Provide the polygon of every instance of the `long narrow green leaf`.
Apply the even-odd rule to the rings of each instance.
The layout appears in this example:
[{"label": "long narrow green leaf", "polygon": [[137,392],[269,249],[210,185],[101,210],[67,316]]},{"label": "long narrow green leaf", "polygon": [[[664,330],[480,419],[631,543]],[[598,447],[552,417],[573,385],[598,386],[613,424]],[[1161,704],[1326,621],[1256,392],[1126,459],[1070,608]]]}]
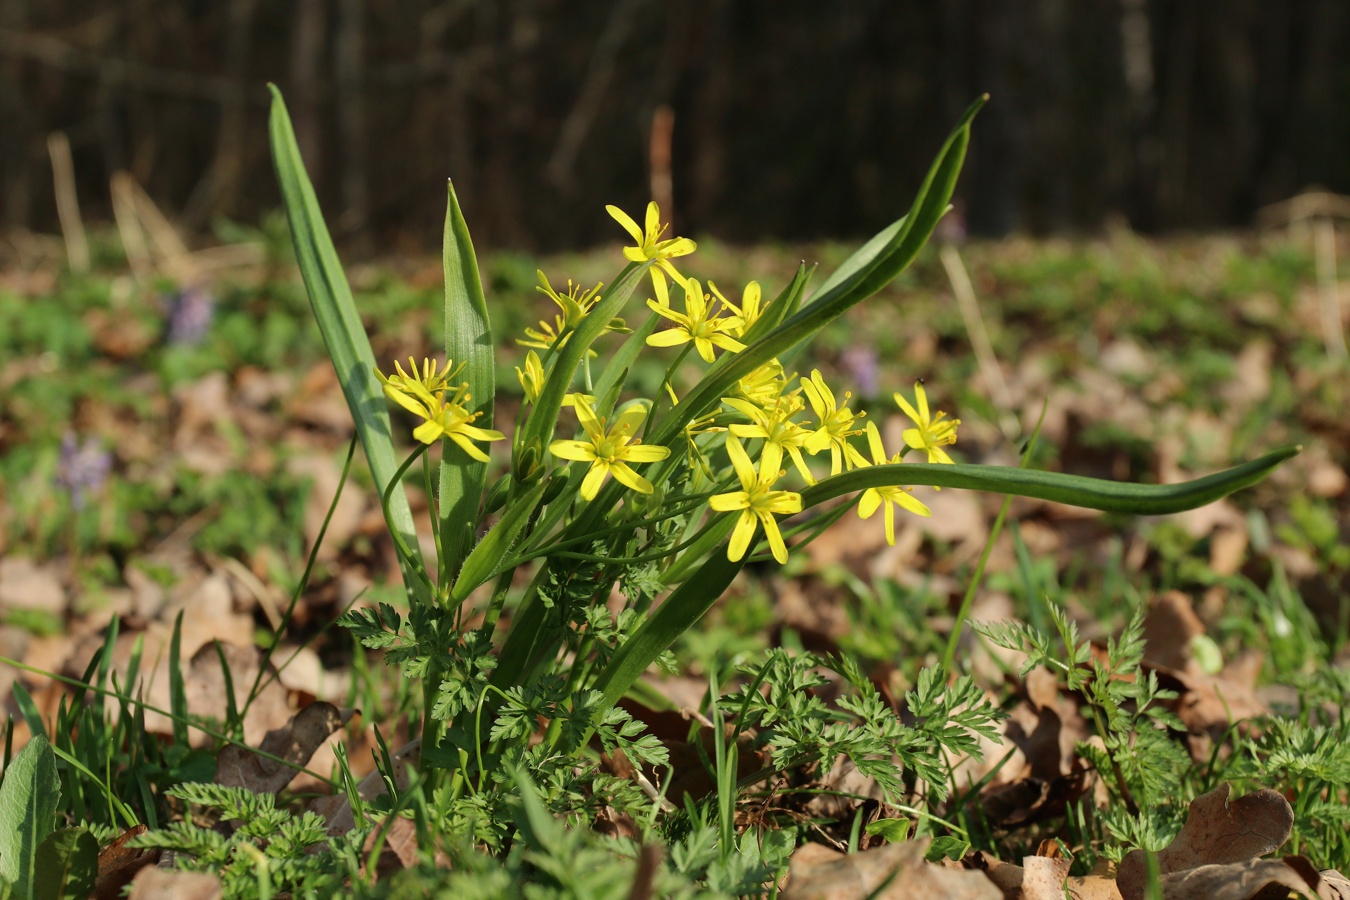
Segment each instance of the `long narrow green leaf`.
[{"label": "long narrow green leaf", "polygon": [[912,262],[949,206],[969,141],[970,123],[987,98],[980,98],[966,110],[936,157],[907,215],[872,239],[845,265],[851,267],[846,277],[826,279],[828,287],[812,297],[795,315],[740,353],[724,354],[683,402],[662,423],[650,442],[667,445],[686,422],[716,405],[737,381],[773,358],[806,340],[834,319],[884,286]]},{"label": "long narrow green leaf", "polygon": [[[444,317],[446,358],[465,365],[461,376],[468,384],[472,400],[481,416],[476,424],[491,428],[495,396],[494,349],[487,306],[469,231],[452,184],[448,188],[448,197],[443,246],[445,293]],[[451,575],[457,571],[474,528],[486,480],[487,464],[474,459],[452,442],[443,442],[439,481],[439,513],[443,555],[442,570]]]},{"label": "long narrow green leaf", "polygon": [[875,466],[849,471],[826,479],[802,492],[803,509],[851,492],[891,485],[927,485],[977,490],[1042,499],[1090,509],[1144,515],[1164,515],[1198,507],[1259,482],[1280,463],[1302,451],[1298,445],[1271,451],[1260,457],[1220,472],[1178,484],[1159,485],[1126,483],[1060,473],[985,465],[904,463]]},{"label": "long narrow green leaf", "polygon": [[6,769],[0,788],[0,886],[9,887],[17,898],[31,896],[35,879],[35,864],[38,847],[54,829],[56,810],[60,794],[55,753],[50,743],[40,735],[34,735]]},{"label": "long narrow green leaf", "polygon": [[456,606],[463,602],[472,591],[490,579],[494,574],[501,560],[507,556],[535,509],[548,485],[547,480],[541,479],[524,494],[516,498],[506,507],[502,517],[468,556],[450,593],[450,604]]},{"label": "long narrow green leaf", "polygon": [[667,597],[656,610],[618,649],[593,686],[604,694],[606,708],[616,703],[649,666],[704,615],[721,596],[744,565],[745,559],[734,562],[728,560],[725,553],[716,553],[692,576]]},{"label": "long narrow green leaf", "polygon": [[[273,85],[269,133],[274,164],[292,233],[297,261],[311,301],[311,305],[355,423],[378,492],[383,493],[398,468],[387,405],[374,373],[375,359],[298,148],[289,116],[280,91]],[[401,535],[413,554],[419,554],[415,526],[405,493],[400,490],[392,492],[387,526]],[[402,575],[409,592],[421,600],[430,600],[427,588],[404,562]]]}]

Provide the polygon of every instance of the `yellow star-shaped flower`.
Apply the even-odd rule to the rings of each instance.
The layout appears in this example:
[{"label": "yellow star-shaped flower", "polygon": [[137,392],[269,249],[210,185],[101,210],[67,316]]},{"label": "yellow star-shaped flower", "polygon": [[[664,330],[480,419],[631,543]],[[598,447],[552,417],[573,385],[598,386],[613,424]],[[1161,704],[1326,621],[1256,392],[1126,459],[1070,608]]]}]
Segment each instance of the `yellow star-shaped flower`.
[{"label": "yellow star-shaped flower", "polygon": [[960,419],[946,419],[946,413],[939,410],[935,416],[931,416],[923,381],[915,381],[915,393],[918,410],[914,408],[902,394],[894,392],[894,399],[906,415],[915,423],[916,427],[905,430],[902,436],[906,444],[913,449],[926,451],[928,463],[953,463],[951,457],[941,448],[945,445],[953,445],[957,439],[957,427],[960,423]]},{"label": "yellow star-shaped flower", "polygon": [[862,429],[853,428],[854,423],[861,416],[849,410],[847,403],[851,395],[846,391],[844,395],[844,405],[839,405],[833,393],[824,380],[820,370],[812,370],[810,378],[802,378],[800,383],[820,424],[807,440],[805,447],[809,453],[816,454],[829,447],[831,454],[831,475],[838,475],[845,467],[850,469],[867,464],[866,460],[847,439],[851,436],[863,433]]},{"label": "yellow star-shaped flower", "polygon": [[[895,546],[894,506],[898,505],[920,516],[928,517],[932,514],[924,504],[911,495],[911,488],[899,486],[885,486],[866,490],[860,500],[858,510],[860,518],[869,519],[883,503],[887,544]],[[888,459],[885,453],[879,432],[874,422],[868,422],[866,431],[873,460],[876,465],[902,462],[901,454],[896,454]]]},{"label": "yellow star-shaped flower", "polygon": [[481,416],[481,412],[469,412],[468,406],[472,399],[467,384],[459,384],[447,401],[448,379],[453,373],[448,360],[445,369],[438,370],[435,360],[425,360],[420,372],[414,360],[409,359],[414,373],[409,376],[396,361],[396,375],[387,377],[377,369],[376,373],[383,386],[385,395],[425,421],[414,430],[413,437],[428,446],[445,437],[452,440],[474,459],[484,462],[490,461],[488,455],[470,441],[503,441],[506,437],[499,431],[477,427],[471,424]]},{"label": "yellow star-shaped flower", "polygon": [[725,307],[733,311],[733,332],[738,338],[748,332],[762,315],[762,292],[758,281],[750,281],[744,289],[740,306],[729,301],[723,296],[714,283],[710,281],[709,288]]},{"label": "yellow star-shaped flower", "polygon": [[616,480],[640,493],[651,494],[653,485],[630,467],[628,463],[646,463],[665,459],[671,451],[666,447],[640,444],[635,438],[638,427],[646,416],[647,409],[638,405],[630,406],[618,415],[608,429],[595,413],[591,401],[583,395],[573,395],[573,405],[585,435],[586,440],[554,440],[549,447],[550,453],[562,459],[589,462],[590,466],[579,490],[585,500],[594,499],[607,475],[612,474]]},{"label": "yellow star-shaped flower", "polygon": [[776,470],[762,475],[756,471],[752,462],[738,439],[733,435],[728,435],[726,446],[736,475],[741,483],[742,490],[712,496],[708,501],[711,508],[719,512],[741,511],[728,545],[728,560],[739,561],[746,553],[757,530],[757,525],[762,524],[774,557],[781,565],[787,562],[787,549],[774,514],[795,514],[802,510],[801,495],[793,492],[772,489],[772,485],[782,473]]},{"label": "yellow star-shaped flower", "polygon": [[686,313],[679,313],[664,304],[649,299],[648,306],[659,315],[676,323],[675,327],[654,333],[645,340],[648,345],[664,347],[675,346],[692,341],[701,358],[710,364],[716,360],[714,346],[736,352],[746,349],[744,345],[730,335],[734,325],[734,318],[715,314],[709,296],[704,293],[697,279],[690,278],[684,282]]},{"label": "yellow star-shaped flower", "polygon": [[679,237],[663,240],[659,239],[667,226],[661,225],[658,205],[653,201],[648,204],[645,217],[645,228],[641,229],[632,218],[616,206],[607,205],[606,210],[632,237],[638,244],[634,247],[624,247],[624,257],[634,262],[656,261],[656,265],[650,269],[657,301],[663,305],[668,305],[666,275],[680,283],[684,279],[669,260],[691,254],[696,250],[696,243],[688,238]]}]

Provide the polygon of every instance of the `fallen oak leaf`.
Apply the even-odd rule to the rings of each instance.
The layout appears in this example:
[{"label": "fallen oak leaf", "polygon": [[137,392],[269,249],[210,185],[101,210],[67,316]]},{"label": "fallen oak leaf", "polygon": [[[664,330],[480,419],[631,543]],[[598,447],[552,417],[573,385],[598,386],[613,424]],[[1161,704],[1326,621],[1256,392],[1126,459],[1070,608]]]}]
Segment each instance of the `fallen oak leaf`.
[{"label": "fallen oak leaf", "polygon": [[245,788],[259,794],[275,794],[293,779],[299,770],[304,768],[319,747],[355,714],[351,709],[340,710],[331,704],[319,701],[299,711],[285,726],[267,733],[258,749],[271,756],[263,756],[246,747],[231,744],[223,748],[218,756],[216,782],[224,786]]},{"label": "fallen oak leaf", "polygon": [[792,854],[786,889],[779,895],[784,900],[905,900],[916,897],[940,897],[946,900],[1000,900],[1003,892],[987,879],[973,872],[948,868],[924,861],[930,841],[923,839],[884,845],[870,850],[846,855],[818,845],[806,844]]},{"label": "fallen oak leaf", "polygon": [[[1224,781],[1212,791],[1193,800],[1183,827],[1171,844],[1157,854],[1158,871],[1163,876],[1207,865],[1243,864],[1277,850],[1291,835],[1293,823],[1293,811],[1288,801],[1276,791],[1264,789],[1228,802],[1231,785]],[[1133,849],[1122,861],[1117,876],[1117,883],[1124,900],[1142,900],[1147,880],[1147,852]]]},{"label": "fallen oak leaf", "polygon": [[1257,859],[1242,863],[1205,865],[1164,875],[1161,880],[1162,895],[1167,900],[1262,900],[1306,895],[1317,886],[1310,883],[1293,867],[1282,860],[1264,860]]}]

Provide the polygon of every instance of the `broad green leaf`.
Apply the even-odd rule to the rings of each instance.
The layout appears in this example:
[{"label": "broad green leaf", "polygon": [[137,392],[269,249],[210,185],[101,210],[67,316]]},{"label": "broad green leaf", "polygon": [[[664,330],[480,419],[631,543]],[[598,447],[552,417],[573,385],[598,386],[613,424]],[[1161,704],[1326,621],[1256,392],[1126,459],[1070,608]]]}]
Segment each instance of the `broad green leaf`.
[{"label": "broad green leaf", "polygon": [[[395,454],[387,405],[374,371],[376,361],[301,157],[281,92],[274,86],[269,131],[274,164],[292,234],[297,260],[316,319],[352,415],[377,489],[382,495],[401,463]],[[415,558],[419,553],[414,522],[404,491],[394,490],[389,504],[388,527],[399,533]],[[404,582],[411,594],[424,601],[430,600],[428,588],[413,572],[406,561],[401,561]]]},{"label": "broad green leaf", "polygon": [[501,518],[467,557],[450,593],[450,604],[453,608],[464,602],[472,591],[491,578],[512,548],[534,512],[549,482],[541,478],[525,493],[513,499],[507,506]]},{"label": "broad green leaf", "polygon": [[[495,393],[494,349],[487,306],[469,231],[451,183],[449,187],[443,244],[443,259],[445,286],[444,323],[447,364],[465,365],[459,379],[468,383],[472,410],[481,413],[476,425],[492,428]],[[487,464],[473,459],[453,442],[443,441],[439,480],[439,512],[443,559],[440,566],[444,573],[458,571],[467,540],[473,533],[486,480]]]},{"label": "broad green leaf", "polygon": [[37,900],[84,900],[93,893],[98,872],[99,843],[86,828],[65,828],[53,832],[38,846],[36,857],[36,872],[32,896]]},{"label": "broad green leaf", "polygon": [[869,297],[908,267],[948,209],[969,141],[970,123],[985,101],[982,97],[967,109],[937,155],[906,216],[878,234],[845,264],[851,268],[844,277],[827,279],[827,287],[816,294],[793,316],[742,352],[722,355],[686,399],[662,421],[660,431],[652,436],[651,442],[667,446],[686,422],[714,407],[736,382],[776,356],[805,341],[856,304]]},{"label": "broad green leaf", "polygon": [[906,463],[872,466],[832,476],[802,491],[803,510],[846,493],[891,485],[928,485],[976,490],[1035,498],[1096,510],[1143,515],[1165,515],[1201,506],[1259,482],[1280,463],[1300,452],[1301,446],[1292,446],[1271,451],[1258,458],[1211,475],[1181,483],[1162,485],[1125,483],[1068,474],[987,465]]},{"label": "broad green leaf", "polygon": [[36,734],[15,757],[5,772],[0,788],[0,883],[10,888],[17,897],[28,897],[33,894],[38,847],[54,829],[56,812],[60,791],[55,752],[45,737]]},{"label": "broad green leaf", "polygon": [[960,861],[970,849],[971,845],[968,841],[954,836],[941,836],[934,838],[925,856],[925,860],[936,863],[944,858],[954,861]]}]

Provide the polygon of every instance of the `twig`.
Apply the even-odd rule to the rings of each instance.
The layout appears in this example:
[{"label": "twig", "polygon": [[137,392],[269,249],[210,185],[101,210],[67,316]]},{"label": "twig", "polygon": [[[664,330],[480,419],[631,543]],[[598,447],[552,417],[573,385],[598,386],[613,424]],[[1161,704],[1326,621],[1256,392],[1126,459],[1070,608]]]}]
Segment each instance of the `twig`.
[{"label": "twig", "polygon": [[663,104],[656,109],[653,116],[649,148],[651,197],[665,214],[665,221],[674,227],[675,214],[673,196],[672,155],[673,132],[675,117],[673,109],[668,105]]},{"label": "twig", "polygon": [[984,381],[999,412],[999,427],[1008,441],[1016,441],[1021,430],[1014,408],[1012,397],[993,350],[972,284],[959,254],[953,245],[947,244],[941,248],[939,256],[949,278]]},{"label": "twig", "polygon": [[72,156],[68,139],[64,132],[56,131],[48,136],[47,144],[52,166],[57,211],[65,242],[68,265],[72,271],[79,273],[87,272],[90,266],[88,242],[80,211],[76,189]]},{"label": "twig", "polygon": [[1333,221],[1329,218],[1319,218],[1315,225],[1315,243],[1320,321],[1327,353],[1333,360],[1344,361],[1349,357],[1343,329],[1343,321],[1338,288],[1336,238]]}]

